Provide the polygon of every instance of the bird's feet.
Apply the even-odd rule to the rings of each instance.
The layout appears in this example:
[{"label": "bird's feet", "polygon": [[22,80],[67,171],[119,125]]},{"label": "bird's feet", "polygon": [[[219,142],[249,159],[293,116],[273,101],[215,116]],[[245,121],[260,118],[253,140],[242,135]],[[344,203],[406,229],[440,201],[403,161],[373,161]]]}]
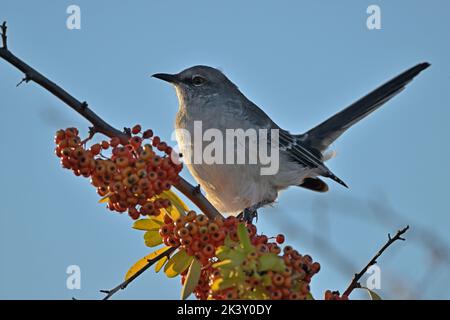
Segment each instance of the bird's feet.
[{"label": "bird's feet", "polygon": [[266,205],[270,204],[274,202],[273,200],[264,200],[260,202],[243,210],[237,217],[243,220],[248,223],[252,223],[253,219],[256,218],[256,223],[258,220],[258,215],[257,210],[262,207]]},{"label": "bird's feet", "polygon": [[253,219],[256,219],[256,223],[258,219],[258,214],[256,208],[255,209],[253,205],[252,207],[246,208],[242,213],[242,219],[246,222],[250,224],[253,222]]},{"label": "bird's feet", "polygon": [[199,183],[198,185],[194,187],[193,192],[194,196],[195,195],[201,194],[201,186]]}]

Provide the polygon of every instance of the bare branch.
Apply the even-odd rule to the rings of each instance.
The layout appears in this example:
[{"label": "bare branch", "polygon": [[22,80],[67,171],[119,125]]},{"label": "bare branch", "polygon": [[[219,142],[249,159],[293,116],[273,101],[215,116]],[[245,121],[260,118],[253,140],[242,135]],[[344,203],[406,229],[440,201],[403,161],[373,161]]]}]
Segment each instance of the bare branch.
[{"label": "bare branch", "polygon": [[361,286],[359,282],[361,278],[367,271],[371,266],[377,263],[377,259],[382,255],[384,251],[396,241],[398,240],[402,241],[406,240],[401,236],[409,229],[409,226],[406,226],[406,227],[398,231],[394,237],[391,237],[389,233],[388,236],[388,240],[385,245],[381,248],[369,262],[359,273],[355,274],[355,275],[352,281],[349,286],[342,295],[348,296],[350,295],[352,291],[356,288],[360,288]]},{"label": "bare branch", "polygon": [[131,277],[120,284],[114,288],[110,290],[101,290],[99,291],[106,294],[106,295],[103,299],[103,300],[107,300],[113,296],[113,295],[119,291],[124,289],[134,280],[154,264],[164,257],[167,257],[175,251],[178,247],[172,247],[159,255],[156,257],[152,259],[148,260],[148,263]]},{"label": "bare branch", "polygon": [[[6,44],[6,21],[1,25],[3,46],[0,50],[0,57],[5,60],[25,74],[25,78],[20,83],[32,81],[44,88],[57,97],[87,120],[92,124],[95,132],[101,133],[109,137],[118,137],[123,143],[127,143],[130,137],[129,130],[120,131],[109,124],[105,121],[89,108],[87,103],[78,100],[62,88],[47,78],[35,69],[31,67],[8,50]],[[196,188],[189,183],[184,179],[181,176],[179,182],[174,186],[188,198],[207,216],[211,219],[221,215],[217,210],[200,192],[196,192]]]},{"label": "bare branch", "polygon": [[2,49],[6,49],[7,51],[7,28],[6,21],[4,21],[0,27],[1,29],[2,47]]}]

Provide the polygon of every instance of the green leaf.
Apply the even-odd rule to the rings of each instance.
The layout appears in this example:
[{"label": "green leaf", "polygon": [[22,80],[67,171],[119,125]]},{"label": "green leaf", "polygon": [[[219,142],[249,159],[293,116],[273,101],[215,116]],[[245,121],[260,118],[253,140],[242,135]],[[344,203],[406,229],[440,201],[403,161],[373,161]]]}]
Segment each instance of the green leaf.
[{"label": "green leaf", "polygon": [[235,267],[235,266],[234,262],[230,259],[227,259],[216,263],[211,266],[214,268],[221,268],[230,269]]},{"label": "green leaf", "polygon": [[149,247],[153,247],[157,246],[163,242],[162,238],[159,233],[158,231],[147,231],[146,233],[145,231],[144,238],[145,244]]},{"label": "green leaf", "polygon": [[286,267],[283,260],[277,255],[273,253],[266,253],[262,255],[261,255],[259,259],[260,264],[259,265],[259,271],[269,271],[269,270],[278,272],[282,272],[284,271]]},{"label": "green leaf", "polygon": [[361,289],[363,289],[367,291],[371,300],[383,300],[376,292],[366,287],[361,287]]},{"label": "green leaf", "polygon": [[200,262],[196,259],[194,258],[191,263],[181,292],[181,299],[184,300],[192,293],[197,285],[200,278],[201,272],[201,266]]},{"label": "green leaf", "polygon": [[143,218],[145,219],[141,219],[134,222],[133,227],[133,228],[138,230],[153,231],[159,231],[160,228],[163,224],[163,222],[155,219],[149,218]]},{"label": "green leaf", "polygon": [[227,247],[231,248],[235,246],[236,242],[235,242],[232,240],[231,239],[229,235],[228,234],[225,238],[224,242],[224,246]]},{"label": "green leaf", "polygon": [[219,260],[223,260],[227,259],[229,254],[231,250],[229,247],[225,246],[221,246],[216,249],[216,256]]},{"label": "green leaf", "polygon": [[184,249],[181,249],[168,261],[164,268],[164,271],[169,278],[171,278],[175,277],[187,269],[191,263],[193,259],[193,257],[188,255]]},{"label": "green leaf", "polygon": [[227,279],[219,278],[215,280],[211,286],[211,290],[214,291],[223,290],[229,288],[230,288],[236,285],[236,279],[230,278]]},{"label": "green leaf", "polygon": [[[170,247],[163,247],[147,255],[136,262],[127,272],[125,276],[125,280],[127,280],[148,264],[148,260],[151,260],[167,251]],[[158,261],[160,261],[165,258],[166,260],[167,258],[165,257]]]},{"label": "green leaf", "polygon": [[247,251],[247,252],[252,250],[253,248],[248,232],[248,231],[244,223],[239,223],[237,230],[237,233],[241,244],[244,250]]},{"label": "green leaf", "polygon": [[315,300],[311,293],[309,291],[306,296],[306,300]]}]

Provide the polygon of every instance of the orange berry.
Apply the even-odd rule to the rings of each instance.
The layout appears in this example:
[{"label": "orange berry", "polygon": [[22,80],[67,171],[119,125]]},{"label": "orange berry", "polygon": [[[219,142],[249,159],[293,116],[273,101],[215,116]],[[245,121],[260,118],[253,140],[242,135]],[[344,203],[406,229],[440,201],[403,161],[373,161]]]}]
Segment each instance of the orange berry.
[{"label": "orange berry", "polygon": [[203,226],[207,224],[208,222],[208,218],[204,215],[198,215],[195,219],[195,221],[198,225]]},{"label": "orange berry", "polygon": [[215,251],[214,246],[210,245],[212,244],[208,244],[202,249],[204,250],[202,250],[205,255],[205,256],[209,257],[213,256],[213,255]]},{"label": "orange berry", "polygon": [[273,285],[278,286],[284,285],[283,284],[285,280],[284,277],[279,274],[274,274],[273,278],[272,276],[272,281]]},{"label": "orange berry", "polygon": [[209,223],[208,226],[208,230],[210,233],[214,233],[218,231],[219,230],[219,226],[218,228],[217,224],[213,223]]},{"label": "orange berry", "polygon": [[178,235],[180,238],[184,238],[188,236],[189,236],[190,233],[188,229],[184,227],[182,227],[182,228],[178,230]]},{"label": "orange berry", "polygon": [[192,236],[196,234],[197,234],[198,228],[195,223],[189,222],[186,226],[186,227],[190,234]]},{"label": "orange berry", "polygon": [[192,243],[192,237],[188,235],[188,236],[181,238],[180,243],[185,246],[190,246]]},{"label": "orange berry", "polygon": [[142,143],[142,139],[139,137],[136,136],[132,138],[131,137],[130,142],[131,146],[136,150],[140,147]]},{"label": "orange berry", "polygon": [[278,290],[275,290],[271,292],[270,291],[271,299],[274,300],[280,300],[282,298],[282,294],[281,290],[277,289]]}]

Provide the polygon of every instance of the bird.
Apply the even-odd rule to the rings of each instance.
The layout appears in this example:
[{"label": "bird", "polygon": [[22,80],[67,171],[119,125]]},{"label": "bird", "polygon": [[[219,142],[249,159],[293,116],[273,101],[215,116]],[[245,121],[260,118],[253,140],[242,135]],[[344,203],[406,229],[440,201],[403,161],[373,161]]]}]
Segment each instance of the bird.
[{"label": "bird", "polygon": [[174,86],[178,97],[179,107],[175,120],[176,138],[181,155],[192,154],[200,141],[185,138],[179,131],[195,134],[195,123],[201,123],[203,132],[211,128],[226,135],[227,129],[278,130],[278,147],[279,167],[276,173],[271,175],[260,175],[261,163],[251,164],[190,162],[186,165],[191,174],[204,191],[208,200],[224,215],[240,215],[250,222],[256,217],[259,208],[273,204],[282,190],[295,186],[322,193],[330,190],[324,178],[328,178],[347,188],[347,184],[337,176],[324,164],[331,156],[327,148],[348,129],[380,107],[403,90],[414,77],[430,66],[427,61],[416,65],[393,78],[342,110],[311,129],[299,134],[293,134],[277,125],[263,110],[247,98],[231,80],[221,71],[213,67],[202,65],[193,66],[175,74],[157,73],[152,77],[168,82]]}]

